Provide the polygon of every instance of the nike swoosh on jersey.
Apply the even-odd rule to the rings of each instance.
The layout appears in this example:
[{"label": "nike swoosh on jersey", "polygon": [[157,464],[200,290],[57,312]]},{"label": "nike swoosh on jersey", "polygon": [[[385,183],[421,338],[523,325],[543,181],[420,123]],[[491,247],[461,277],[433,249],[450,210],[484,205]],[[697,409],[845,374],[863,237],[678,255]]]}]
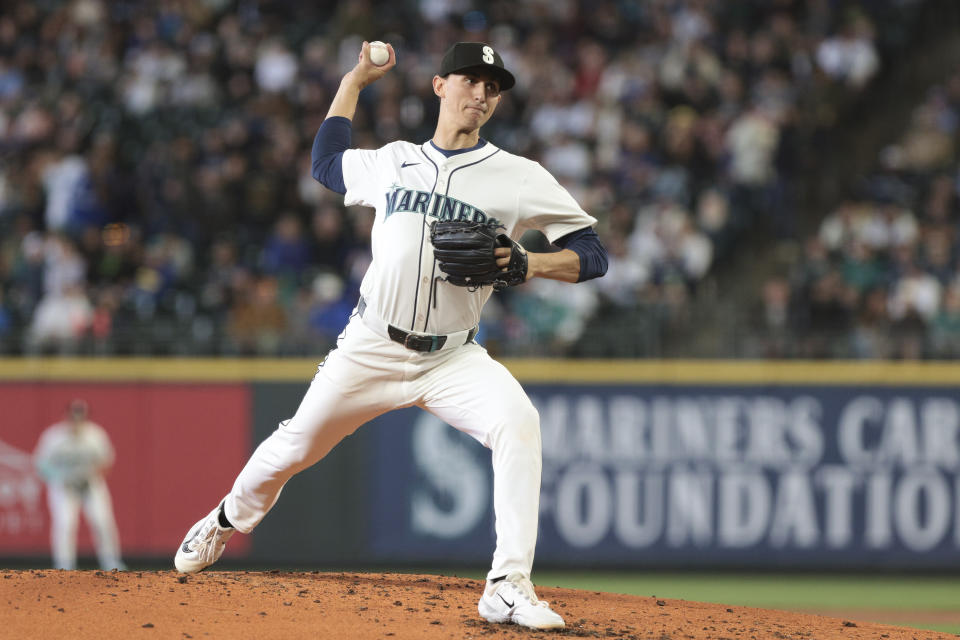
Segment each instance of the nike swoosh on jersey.
[{"label": "nike swoosh on jersey", "polygon": [[404,161],[401,165],[401,168],[406,168],[410,166],[418,165],[420,164],[419,162],[415,163],[412,163]]}]

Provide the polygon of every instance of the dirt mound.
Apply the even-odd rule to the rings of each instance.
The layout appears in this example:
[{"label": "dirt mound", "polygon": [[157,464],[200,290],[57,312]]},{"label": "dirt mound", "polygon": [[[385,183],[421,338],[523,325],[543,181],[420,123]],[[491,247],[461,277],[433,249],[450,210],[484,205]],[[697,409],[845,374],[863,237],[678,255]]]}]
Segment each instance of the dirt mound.
[{"label": "dirt mound", "polygon": [[0,607],[4,612],[0,635],[10,638],[50,639],[157,638],[381,638],[421,640],[436,638],[498,638],[568,636],[593,638],[720,639],[742,640],[831,638],[924,640],[954,638],[947,634],[813,615],[537,586],[539,595],[566,619],[567,628],[557,632],[536,632],[509,625],[492,625],[480,619],[475,608],[483,583],[456,577],[399,574],[292,572],[207,572],[187,577],[174,572],[30,571],[0,570]]}]

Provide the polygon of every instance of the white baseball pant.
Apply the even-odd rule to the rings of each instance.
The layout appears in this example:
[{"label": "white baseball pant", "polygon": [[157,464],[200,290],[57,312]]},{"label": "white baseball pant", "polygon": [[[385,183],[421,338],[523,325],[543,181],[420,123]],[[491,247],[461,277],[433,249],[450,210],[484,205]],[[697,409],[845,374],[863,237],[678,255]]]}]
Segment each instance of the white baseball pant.
[{"label": "white baseball pant", "polygon": [[474,343],[430,353],[415,352],[376,333],[355,313],[334,349],[323,362],[292,419],[284,422],[256,449],[235,482],[225,501],[225,514],[238,531],[249,534],[276,502],[285,483],[295,474],[319,461],[342,439],[373,418],[394,409],[411,406],[423,408],[492,450],[496,547],[489,579],[518,571],[530,577],[537,535],[541,473],[541,439],[538,413],[520,385],[504,366],[492,359],[482,347]]},{"label": "white baseball pant", "polygon": [[48,484],[48,501],[51,517],[51,541],[54,569],[76,569],[77,549],[77,530],[80,510],[82,510],[91,531],[99,564],[102,569],[108,570],[122,567],[118,532],[112,507],[112,502],[106,482],[102,477],[96,476],[89,481],[87,490],[82,493],[56,482]]}]

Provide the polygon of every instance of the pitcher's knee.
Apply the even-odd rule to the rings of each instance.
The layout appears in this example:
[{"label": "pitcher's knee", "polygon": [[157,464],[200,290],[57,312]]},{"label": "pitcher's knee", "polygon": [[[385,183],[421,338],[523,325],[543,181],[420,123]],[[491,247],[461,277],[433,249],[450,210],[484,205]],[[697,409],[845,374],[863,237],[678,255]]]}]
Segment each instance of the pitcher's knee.
[{"label": "pitcher's knee", "polygon": [[279,466],[286,468],[293,473],[297,473],[311,466],[318,461],[323,456],[317,454],[309,447],[309,443],[303,442],[298,445],[288,446],[283,451],[278,457]]},{"label": "pitcher's knee", "polygon": [[278,428],[264,444],[266,449],[272,457],[272,461],[276,466],[296,473],[313,465],[325,456],[337,442],[321,430],[305,431],[289,429],[290,421],[284,421],[279,424]]},{"label": "pitcher's knee", "polygon": [[285,431],[282,424],[273,434],[259,446],[254,454],[273,468],[294,473],[310,465],[310,461],[313,456],[310,448],[308,439]]},{"label": "pitcher's knee", "polygon": [[527,402],[509,413],[502,421],[495,437],[495,441],[502,441],[508,439],[513,442],[520,442],[539,451],[541,441],[539,413],[531,403]]}]

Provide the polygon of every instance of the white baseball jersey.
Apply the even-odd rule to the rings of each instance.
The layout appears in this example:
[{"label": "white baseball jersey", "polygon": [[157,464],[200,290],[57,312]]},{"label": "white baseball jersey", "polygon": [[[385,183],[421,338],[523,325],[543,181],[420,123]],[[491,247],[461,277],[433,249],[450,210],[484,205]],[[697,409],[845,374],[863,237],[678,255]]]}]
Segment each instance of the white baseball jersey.
[{"label": "white baseball jersey", "polygon": [[342,163],[346,204],[374,207],[377,213],[371,239],[373,259],[361,285],[361,293],[369,306],[386,322],[404,330],[430,334],[450,334],[476,326],[492,288],[487,286],[474,291],[447,283],[435,263],[429,237],[432,220],[469,220],[504,226],[504,232],[517,241],[528,228],[542,231],[551,242],[569,233],[595,224],[597,220],[585,212],[555,178],[537,163],[505,151],[488,142],[476,149],[447,157],[428,142],[419,145],[399,140],[376,150],[345,150]]},{"label": "white baseball jersey", "polygon": [[43,433],[36,448],[35,459],[38,470],[47,481],[68,484],[84,482],[100,474],[101,469],[113,463],[114,451],[106,432],[97,424],[86,421],[75,432],[68,422],[56,423]]}]

